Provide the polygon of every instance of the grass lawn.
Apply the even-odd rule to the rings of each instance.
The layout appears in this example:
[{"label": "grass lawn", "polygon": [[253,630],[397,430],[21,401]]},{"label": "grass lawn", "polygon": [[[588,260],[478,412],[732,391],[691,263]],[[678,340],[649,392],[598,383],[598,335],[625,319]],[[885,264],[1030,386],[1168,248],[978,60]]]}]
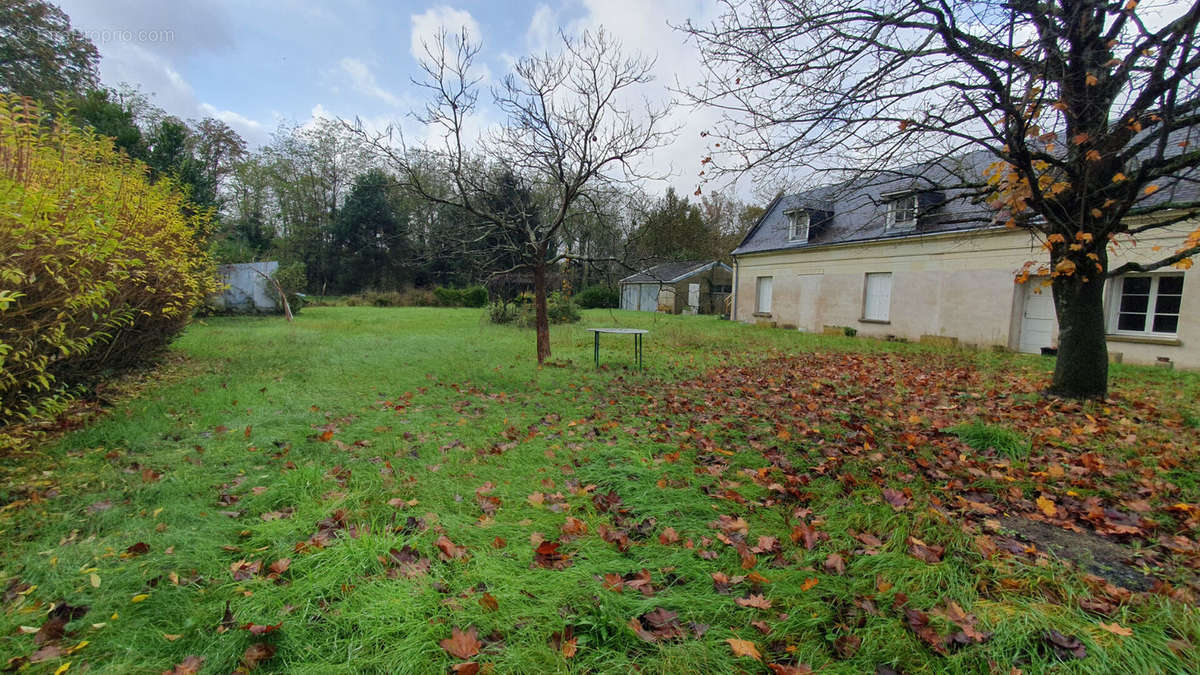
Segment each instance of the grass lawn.
[{"label": "grass lawn", "polygon": [[[1009,672],[1184,673],[1200,670],[1196,569],[1200,567],[1200,376],[1117,365],[1111,401],[1081,405],[1041,399],[1049,362],[1033,357],[962,352],[749,327],[711,319],[589,310],[582,325],[552,329],[554,363],[536,369],[532,332],[486,324],[481,310],[319,307],[306,309],[291,326],[276,318],[211,319],[188,329],[163,375],[101,419],[46,446],[0,458],[0,665],[36,672],[197,672],[378,673],[713,672]],[[632,340],[603,336],[604,369],[593,369],[590,325],[648,327],[645,372],[630,370]]]}]

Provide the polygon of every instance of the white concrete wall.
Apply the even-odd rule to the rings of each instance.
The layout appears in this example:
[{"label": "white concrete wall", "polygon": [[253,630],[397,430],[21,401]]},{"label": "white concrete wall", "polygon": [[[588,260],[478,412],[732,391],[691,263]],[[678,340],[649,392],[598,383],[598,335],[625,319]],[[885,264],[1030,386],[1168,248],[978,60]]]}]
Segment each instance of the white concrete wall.
[{"label": "white concrete wall", "polygon": [[[861,244],[836,245],[738,256],[735,319],[746,322],[766,320],[816,333],[827,325],[855,327],[862,336],[894,335],[914,340],[925,334],[952,336],[967,344],[1017,347],[1020,329],[1022,290],[1015,282],[1016,274],[1027,260],[1043,265],[1049,255],[1025,232],[1002,230],[967,234],[937,234]],[[1165,355],[1180,367],[1200,368],[1200,272],[1188,271],[1185,280],[1177,342],[1130,342],[1111,337],[1109,351],[1122,353],[1126,362],[1150,363]],[[1186,234],[1196,227],[1190,223],[1156,231],[1140,238],[1136,247],[1118,247],[1109,258],[1113,268],[1128,261],[1153,262],[1179,247]],[[889,322],[882,324],[862,321],[865,274],[890,271],[893,275]],[[772,310],[769,316],[754,316],[756,277],[773,276]]]}]

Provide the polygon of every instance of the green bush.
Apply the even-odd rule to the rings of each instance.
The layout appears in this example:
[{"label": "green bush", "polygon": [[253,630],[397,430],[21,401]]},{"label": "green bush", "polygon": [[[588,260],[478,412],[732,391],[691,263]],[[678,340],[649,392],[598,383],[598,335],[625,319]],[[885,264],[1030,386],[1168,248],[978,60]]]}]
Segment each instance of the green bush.
[{"label": "green bush", "polygon": [[300,295],[307,283],[306,270],[306,265],[300,261],[286,265],[282,265],[274,272],[273,277],[287,297],[289,306],[293,313],[298,313],[307,302]]},{"label": "green bush", "polygon": [[492,323],[501,324],[506,324],[516,322],[521,314],[521,309],[518,305],[508,302],[500,301],[492,303],[489,307],[489,318]]},{"label": "green bush", "polygon": [[581,309],[606,308],[618,308],[620,301],[619,290],[610,286],[594,285],[584,289],[575,296],[575,299]]},{"label": "green bush", "polygon": [[423,289],[408,289],[403,291],[389,291],[385,292],[371,291],[347,297],[341,302],[347,306],[405,307],[435,307],[441,305],[434,291]]},{"label": "green bush", "polygon": [[200,242],[209,230],[211,213],[193,206],[173,181],[166,178],[150,183],[146,167],[115,149],[110,139],[48,119],[35,103],[12,96],[0,96],[0,287],[0,424],[56,412],[70,386],[89,382],[112,371],[145,362],[181,330],[204,297],[218,289],[215,271]]},{"label": "green bush", "polygon": [[550,323],[554,324],[569,323],[574,323],[580,321],[582,317],[579,306],[574,301],[571,297],[558,292],[554,292],[549,295],[547,299],[547,308]]},{"label": "green bush", "polygon": [[467,288],[462,291],[462,306],[467,307],[478,308],[486,306],[488,301],[488,291],[482,286],[473,286]]},{"label": "green bush", "polygon": [[[510,302],[494,302],[489,307],[489,318],[491,322],[500,324],[513,323],[523,328],[531,328],[536,326],[536,313],[534,304],[522,302],[518,300]],[[550,324],[574,323],[581,319],[581,314],[578,306],[573,302],[571,298],[555,291],[547,297],[547,316]]]},{"label": "green bush", "polygon": [[436,287],[433,292],[437,302],[438,306],[447,307],[457,307],[462,306],[462,291],[457,289],[442,287]]}]

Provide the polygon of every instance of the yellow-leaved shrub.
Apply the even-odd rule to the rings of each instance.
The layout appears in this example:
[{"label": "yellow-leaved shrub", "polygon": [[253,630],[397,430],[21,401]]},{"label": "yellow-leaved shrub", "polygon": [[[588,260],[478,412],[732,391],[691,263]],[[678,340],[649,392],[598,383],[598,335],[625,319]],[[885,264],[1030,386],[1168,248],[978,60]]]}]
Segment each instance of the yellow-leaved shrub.
[{"label": "yellow-leaved shrub", "polygon": [[168,178],[150,182],[147,167],[114,148],[110,139],[59,122],[29,99],[0,95],[0,425],[56,411],[71,387],[143,361],[157,354],[184,326],[201,300],[217,288],[216,274],[200,242],[210,224],[211,214],[193,208],[180,188]]}]

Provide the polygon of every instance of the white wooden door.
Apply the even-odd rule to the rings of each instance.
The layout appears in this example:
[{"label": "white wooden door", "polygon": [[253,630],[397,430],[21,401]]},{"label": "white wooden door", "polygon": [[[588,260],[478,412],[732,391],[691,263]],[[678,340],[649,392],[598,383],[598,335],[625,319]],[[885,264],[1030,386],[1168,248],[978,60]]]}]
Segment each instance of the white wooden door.
[{"label": "white wooden door", "polygon": [[1040,281],[1032,279],[1023,285],[1024,296],[1019,347],[1019,351],[1027,353],[1041,353],[1042,348],[1053,346],[1055,336],[1058,330],[1051,289],[1042,286]]},{"label": "white wooden door", "polygon": [[689,283],[687,300],[688,310],[691,313],[697,313],[699,308],[700,296],[700,283]]}]

